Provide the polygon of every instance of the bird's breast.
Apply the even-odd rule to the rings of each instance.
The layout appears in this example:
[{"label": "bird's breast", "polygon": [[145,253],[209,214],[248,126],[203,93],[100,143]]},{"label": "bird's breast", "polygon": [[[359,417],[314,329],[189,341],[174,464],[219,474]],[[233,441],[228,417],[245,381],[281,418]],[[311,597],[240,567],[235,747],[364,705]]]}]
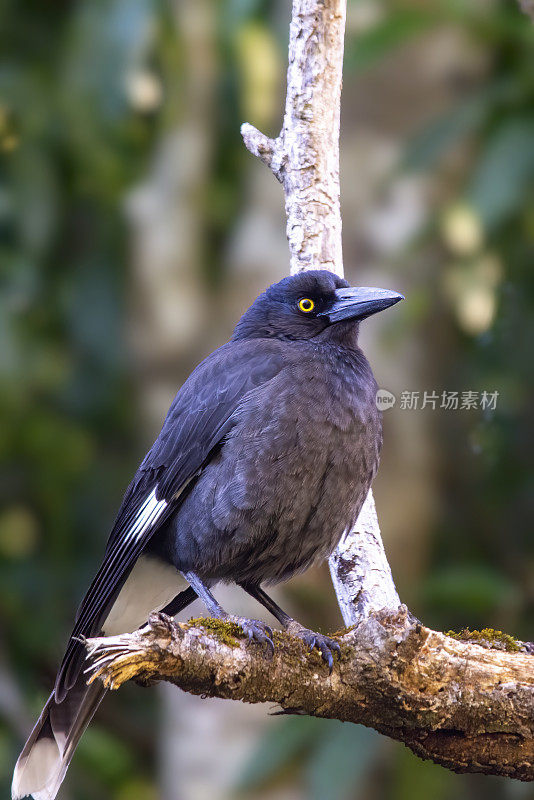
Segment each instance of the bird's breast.
[{"label": "bird's breast", "polygon": [[[364,373],[343,362],[327,366],[312,361],[298,364],[250,396],[239,411],[237,422],[211,469],[215,481],[209,483],[211,495],[208,499],[212,524],[228,544],[228,559],[239,559],[240,571],[261,572],[263,580],[281,580],[330,554],[345,530],[356,518],[377,468],[381,439],[380,417],[374,401],[375,387],[370,369]],[[253,579],[254,575],[242,575],[242,579]]]}]

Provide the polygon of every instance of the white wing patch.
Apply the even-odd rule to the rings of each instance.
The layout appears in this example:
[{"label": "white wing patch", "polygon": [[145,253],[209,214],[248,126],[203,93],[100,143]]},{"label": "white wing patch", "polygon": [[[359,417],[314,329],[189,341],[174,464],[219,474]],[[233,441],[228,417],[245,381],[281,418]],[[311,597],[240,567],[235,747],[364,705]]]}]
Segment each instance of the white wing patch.
[{"label": "white wing patch", "polygon": [[126,535],[123,544],[125,545],[142,537],[147,530],[157,521],[167,506],[167,501],[163,500],[158,501],[156,498],[156,489],[154,489],[144,502],[139,511],[132,526]]},{"label": "white wing patch", "polygon": [[[113,605],[102,627],[104,634],[109,635],[133,631],[145,622],[151,611],[161,609],[181,591],[187,584],[175,567],[156,558],[141,556],[137,561]],[[138,540],[153,526],[162,515],[168,504],[165,500],[156,500],[156,489],[154,489],[141,506],[133,523],[123,539],[122,546],[124,548]]]}]

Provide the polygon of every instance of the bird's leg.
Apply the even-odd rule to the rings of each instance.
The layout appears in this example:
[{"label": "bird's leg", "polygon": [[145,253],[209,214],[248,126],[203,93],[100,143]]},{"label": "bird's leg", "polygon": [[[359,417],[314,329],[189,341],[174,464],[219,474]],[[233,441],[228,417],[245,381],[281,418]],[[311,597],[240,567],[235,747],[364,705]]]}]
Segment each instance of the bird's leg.
[{"label": "bird's leg", "polygon": [[307,629],[281,609],[258,585],[245,583],[241,583],[242,588],[264,606],[282,625],[286,631],[292,635],[302,639],[309,649],[317,648],[321,653],[322,658],[327,664],[331,673],[333,668],[333,653],[340,653],[340,646],[336,641],[325,635]]},{"label": "bird's leg", "polygon": [[210,615],[218,619],[231,621],[237,623],[248,637],[249,641],[255,640],[260,643],[268,645],[272,652],[274,652],[274,645],[272,639],[272,629],[266,624],[261,621],[241,617],[228,614],[217,601],[210,590],[196,573],[192,572],[184,572],[183,574],[193,590],[204,603]]}]

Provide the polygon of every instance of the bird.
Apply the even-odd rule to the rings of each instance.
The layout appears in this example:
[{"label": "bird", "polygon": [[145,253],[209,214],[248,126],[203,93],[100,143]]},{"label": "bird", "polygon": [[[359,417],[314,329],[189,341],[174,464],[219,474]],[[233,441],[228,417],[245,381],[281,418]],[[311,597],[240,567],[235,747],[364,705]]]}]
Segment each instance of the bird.
[{"label": "bird", "polygon": [[370,366],[357,342],[361,321],[405,298],[396,291],[352,286],[332,272],[317,268],[286,277],[263,291],[239,320],[230,339],[197,366],[175,396],[159,434],[129,484],[108,539],[103,561],[79,608],[53,690],[15,765],[12,787],[13,800],[29,795],[38,800],[54,800],[76,747],[107,690],[98,682],[86,685],[84,637],[130,632],[140,627],[154,609],[175,615],[199,597],[212,617],[237,620],[247,638],[273,650],[272,628],[262,621],[231,616],[217,601],[212,591],[218,583],[235,583],[263,605],[288,632],[319,652],[331,671],[339,645],[331,637],[309,630],[282,610],[261,587],[283,582],[328,557],[357,518],[377,470],[382,442],[381,414],[376,403],[377,385]]}]

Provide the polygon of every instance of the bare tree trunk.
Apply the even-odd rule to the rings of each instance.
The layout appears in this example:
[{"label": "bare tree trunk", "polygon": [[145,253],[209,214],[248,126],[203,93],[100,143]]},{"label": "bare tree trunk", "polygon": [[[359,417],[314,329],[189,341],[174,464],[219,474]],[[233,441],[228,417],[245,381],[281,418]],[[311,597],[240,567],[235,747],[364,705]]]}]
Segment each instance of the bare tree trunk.
[{"label": "bare tree trunk", "polygon": [[[423,627],[400,603],[382,544],[373,498],[370,492],[354,530],[346,535],[329,563],[345,624],[353,627],[339,636],[343,656],[330,677],[315,654],[305,654],[301,643],[284,634],[277,634],[274,660],[268,663],[263,655],[239,642],[240,630],[223,622],[210,633],[200,624],[178,625],[161,615],[152,615],[147,626],[135,633],[89,641],[94,676],[113,689],[132,677],[169,681],[192,693],[258,702],[275,701],[288,713],[303,713],[363,723],[404,742],[417,754],[460,772],[483,772],[534,781],[534,648],[505,637],[492,636],[493,642],[465,643]],[[282,133],[273,141],[248,124],[241,129],[248,149],[268,165],[284,187],[292,271],[323,267],[342,274],[338,155],[339,119],[345,13],[345,0],[294,0],[290,36],[287,100]]]}]

